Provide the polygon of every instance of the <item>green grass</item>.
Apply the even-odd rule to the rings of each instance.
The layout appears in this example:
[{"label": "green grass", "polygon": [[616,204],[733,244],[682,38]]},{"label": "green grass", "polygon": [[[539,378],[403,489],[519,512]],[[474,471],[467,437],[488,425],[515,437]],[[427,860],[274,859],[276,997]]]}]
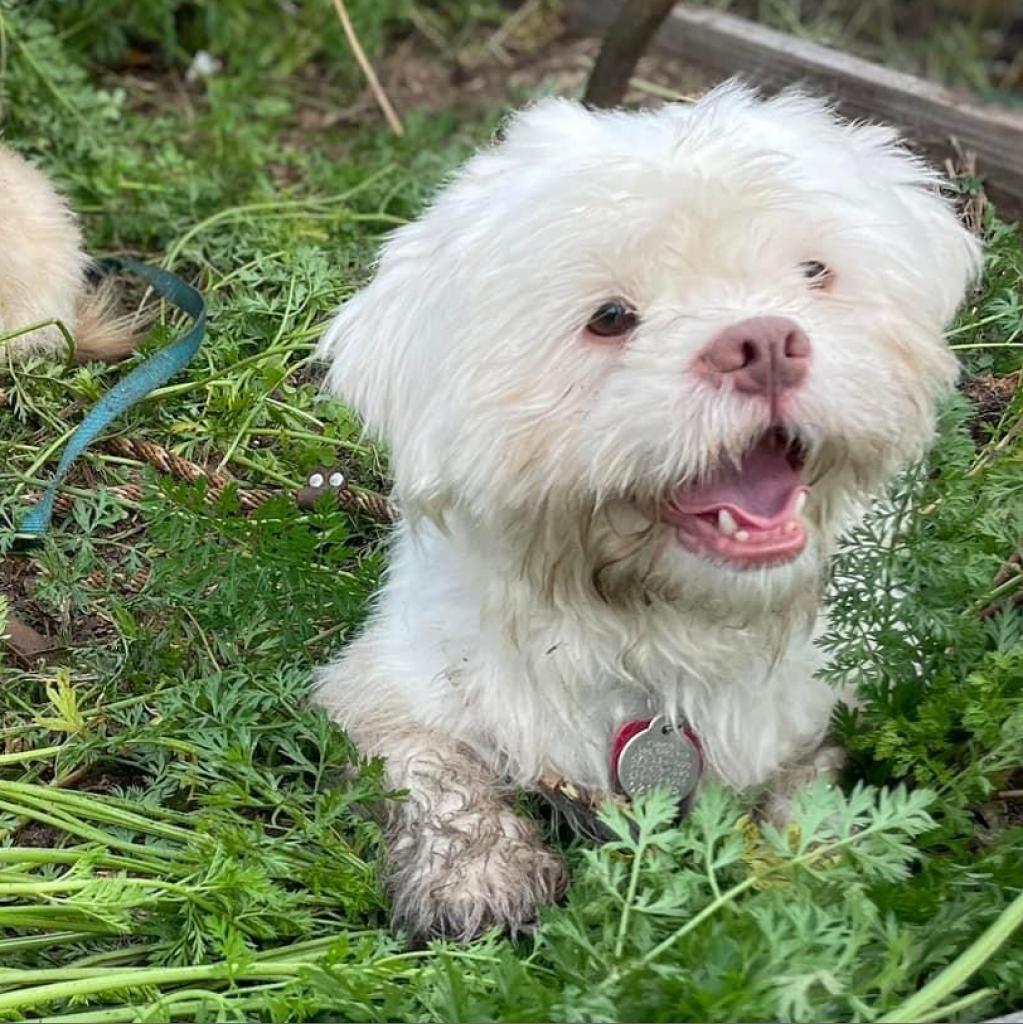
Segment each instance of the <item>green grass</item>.
[{"label": "green grass", "polygon": [[[809,794],[790,833],[757,835],[737,798],[711,789],[681,828],[657,799],[637,809],[636,830],[612,817],[617,840],[602,847],[566,843],[574,881],[566,904],[547,913],[534,937],[412,950],[389,930],[378,874],[380,833],[357,805],[379,791],[379,771],[356,763],[348,741],[306,702],[311,673],[356,628],[384,564],[380,526],[332,509],[300,512],[290,495],[313,466],[340,464],[355,482],[382,487],[387,465],[343,407],[320,396],[310,354],[323,321],[363,279],[382,233],[415,214],[442,176],[491,131],[498,112],[482,108],[474,119],[407,112],[404,141],[374,126],[300,130],[304,112],[350,101],[355,77],[326,14],[302,4],[302,31],[285,46],[271,19],[205,26],[233,62],[208,87],[182,98],[158,66],[143,81],[118,65],[130,45],[156,47],[160,62],[184,65],[199,33],[192,5],[137,4],[138,22],[125,22],[126,4],[83,5],[0,5],[3,61],[0,125],[7,141],[48,168],[83,210],[93,251],[140,253],[201,284],[211,303],[210,339],[193,366],[117,424],[124,436],[149,439],[281,496],[250,517],[97,446],[82,462],[68,489],[79,499],[43,549],[27,559],[4,554],[0,574],[10,611],[54,633],[63,647],[52,662],[26,670],[0,649],[0,1017],[53,1020],[977,1020],[1023,1005],[1023,831],[996,793],[1020,786],[1023,757],[1023,625],[1010,604],[1023,579],[994,580],[1023,533],[1021,398],[973,442],[964,402],[947,408],[937,453],[902,482],[890,513],[906,528],[893,543],[881,518],[862,527],[842,565],[845,579],[889,578],[906,588],[899,605],[867,605],[855,587],[836,587],[833,675],[861,680],[865,707],[835,724],[855,757],[848,790]],[[0,549],[87,405],[126,370],[36,360],[0,371]],[[1017,232],[990,217],[986,284],[953,333],[970,372],[1007,372],[1023,363],[1023,252]],[[398,5],[382,20],[361,4],[364,31],[402,31]],[[141,478],[142,502],[123,503],[105,488]],[[146,353],[176,335],[174,321],[153,328]],[[458,20],[450,3],[427,13],[440,26]],[[464,2],[461,13],[486,21],[494,12]],[[124,585],[145,570],[140,593]]]}]

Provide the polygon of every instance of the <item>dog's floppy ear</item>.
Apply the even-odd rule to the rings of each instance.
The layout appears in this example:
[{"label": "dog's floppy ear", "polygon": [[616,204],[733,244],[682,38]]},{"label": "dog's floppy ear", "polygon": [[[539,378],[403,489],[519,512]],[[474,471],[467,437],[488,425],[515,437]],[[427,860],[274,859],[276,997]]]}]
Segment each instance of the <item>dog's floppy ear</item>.
[{"label": "dog's floppy ear", "polygon": [[984,263],[981,242],[964,227],[948,203],[932,190],[918,190],[914,196],[918,216],[931,242],[930,253],[944,286],[941,296],[943,303],[939,311],[942,322],[946,325],[951,321],[969,289],[980,275]]},{"label": "dog's floppy ear", "polygon": [[[437,361],[445,347],[438,334],[460,326],[452,305],[462,299],[455,278],[464,270],[470,277],[478,271],[472,253],[490,247],[503,216],[492,200],[494,185],[512,168],[523,181],[538,158],[563,149],[567,138],[581,138],[597,130],[598,117],[572,101],[548,98],[508,118],[501,141],[468,160],[420,218],[393,233],[383,248],[374,280],[345,305],[322,338],[318,354],[332,363],[326,385],[362,415],[368,427],[393,446],[401,444],[402,422],[431,396],[423,393],[425,381],[437,379]],[[507,187],[514,194],[514,182]]]},{"label": "dog's floppy ear", "polygon": [[882,126],[858,125],[851,128],[855,144],[865,160],[868,173],[879,177],[890,186],[901,213],[900,219],[906,231],[913,267],[924,285],[923,299],[929,306],[928,311],[944,326],[950,322],[982,267],[982,247],[978,239],[962,225],[949,201],[939,192],[940,176],[907,150],[894,130]]},{"label": "dog's floppy ear", "polygon": [[367,430],[391,449],[393,478],[404,496],[433,494],[440,476],[444,445],[438,440],[447,420],[437,406],[445,404],[439,390],[444,379],[443,364],[447,356],[444,340],[449,327],[452,283],[445,276],[450,267],[438,254],[443,242],[421,221],[401,228],[385,243],[374,279],[344,305],[320,341],[318,356],[330,362],[325,386],[361,416]]},{"label": "dog's floppy ear", "polygon": [[937,318],[943,326],[948,326],[982,268],[982,247],[978,239],[962,225],[949,202],[939,193],[936,181],[902,187],[901,197],[912,217],[920,234],[919,256],[928,277]]},{"label": "dog's floppy ear", "polygon": [[384,276],[379,273],[372,281],[348,300],[335,317],[320,341],[317,356],[330,362],[325,382],[327,388],[361,416],[368,430],[386,442],[391,442],[391,412],[398,383],[397,378],[408,342],[405,331],[401,297]]},{"label": "dog's floppy ear", "polygon": [[418,220],[395,231],[383,247],[374,279],[344,305],[321,339],[317,355],[330,363],[325,386],[362,416],[367,429],[391,448],[393,475],[404,500],[437,498],[456,427],[459,382],[466,369],[459,363],[453,338],[464,338],[467,292],[477,285],[481,272],[476,254],[492,249],[504,215],[492,200],[494,184],[512,168],[520,175],[537,161],[522,159],[531,148],[556,146],[562,127],[583,130],[593,115],[563,100],[545,100],[510,119],[505,140],[470,159]]}]

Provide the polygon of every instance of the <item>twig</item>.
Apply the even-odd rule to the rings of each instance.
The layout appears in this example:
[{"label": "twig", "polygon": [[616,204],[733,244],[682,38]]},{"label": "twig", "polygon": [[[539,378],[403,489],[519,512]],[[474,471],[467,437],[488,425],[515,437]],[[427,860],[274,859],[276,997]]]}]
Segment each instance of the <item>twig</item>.
[{"label": "twig", "polygon": [[409,6],[406,16],[415,29],[442,54],[446,54],[449,48],[446,38],[427,19],[415,4]]},{"label": "twig", "polygon": [[694,103],[697,95],[682,93],[663,85],[634,75],[629,82],[631,88],[657,98],[675,102]]},{"label": "twig", "polygon": [[981,454],[977,461],[966,474],[971,478],[976,476],[992,461],[993,457],[1005,449],[1023,430],[1023,416],[1014,422],[1000,439],[993,445],[987,446]]},{"label": "twig", "polygon": [[[968,184],[980,181],[976,163],[976,155],[973,151],[964,149],[954,136],[951,140],[954,155],[945,159],[945,168],[949,181],[957,183],[963,182]],[[980,236],[983,230],[984,212],[989,202],[982,186],[978,185],[974,192],[964,191],[957,203],[960,218],[965,226],[975,235]]]},{"label": "twig", "polygon": [[394,134],[400,137],[404,137],[404,128],[399,117],[382,87],[374,69],[367,57],[356,34],[343,0],[332,0],[343,30],[358,63],[366,78],[372,93]]},{"label": "twig", "polygon": [[503,45],[515,31],[533,15],[539,6],[538,0],[528,0],[510,14],[504,21],[491,35],[486,43],[486,47],[498,57],[502,62],[507,61],[508,57]]},{"label": "twig", "polygon": [[[1007,595],[1023,587],[1023,567],[1021,563],[1022,554],[1016,553],[1008,558],[999,570],[993,582],[993,589],[987,596],[985,605],[977,612],[978,616],[982,619],[992,618],[1002,606],[1002,599]],[[1013,594],[1009,602],[1009,606],[1020,606],[1023,602],[1023,592]]]},{"label": "twig", "polygon": [[[130,594],[137,595],[142,593],[150,577],[150,569],[148,566],[140,569],[134,575],[129,577],[119,573],[114,574],[112,581],[122,589]],[[86,585],[94,589],[100,589],[105,588],[108,582],[106,575],[102,570],[96,570],[85,578]]]}]

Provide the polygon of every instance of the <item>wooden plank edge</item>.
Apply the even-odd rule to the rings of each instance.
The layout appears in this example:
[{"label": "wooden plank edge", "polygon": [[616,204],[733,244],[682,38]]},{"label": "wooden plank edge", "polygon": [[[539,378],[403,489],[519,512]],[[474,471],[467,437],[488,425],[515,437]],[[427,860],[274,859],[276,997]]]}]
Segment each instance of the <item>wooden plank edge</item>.
[{"label": "wooden plank edge", "polygon": [[[655,38],[655,45],[684,58],[728,75],[737,75],[758,86],[774,89],[795,84],[829,96],[844,115],[854,118],[892,123],[932,155],[943,157],[955,151],[954,141],[977,155],[978,170],[996,201],[1018,211],[1023,205],[1023,114],[975,102],[939,85],[722,12],[680,5],[669,15]],[[621,8],[620,0],[565,0],[572,27],[583,32],[601,32]]]}]

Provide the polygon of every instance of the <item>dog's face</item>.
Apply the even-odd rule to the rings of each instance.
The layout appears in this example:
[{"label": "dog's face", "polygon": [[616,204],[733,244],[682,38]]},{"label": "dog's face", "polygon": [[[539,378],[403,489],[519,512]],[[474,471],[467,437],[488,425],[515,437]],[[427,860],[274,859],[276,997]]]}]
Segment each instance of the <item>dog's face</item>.
[{"label": "dog's face", "polygon": [[608,568],[620,588],[639,580],[647,593],[761,597],[807,587],[851,508],[869,498],[930,440],[936,397],[953,382],[956,365],[941,336],[978,266],[978,246],[934,191],[927,171],[898,147],[890,130],[839,123],[819,102],[793,94],[763,102],[731,85],[690,106],[670,106],[653,113],[594,113],[567,101],[545,101],[512,120],[504,141],[470,161],[425,215],[388,241],[374,281],[344,308],[321,347],[332,360],[329,382],[391,446],[397,491],[408,512],[440,519],[457,512],[487,544],[509,547],[537,565],[560,566],[591,580]]}]

